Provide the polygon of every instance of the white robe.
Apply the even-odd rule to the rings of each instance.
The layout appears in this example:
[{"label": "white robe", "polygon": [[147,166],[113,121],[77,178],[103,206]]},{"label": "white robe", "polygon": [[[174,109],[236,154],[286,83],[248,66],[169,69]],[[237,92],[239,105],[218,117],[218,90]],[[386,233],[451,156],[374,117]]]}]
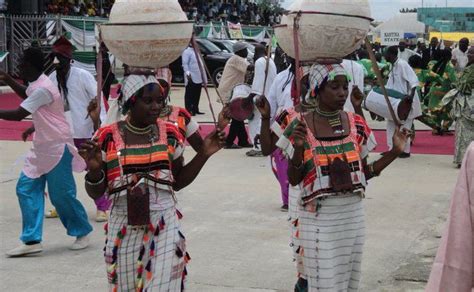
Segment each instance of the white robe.
[{"label": "white robe", "polygon": [[[276,76],[276,67],[273,58],[269,60],[268,72],[265,74],[267,59],[266,57],[260,57],[255,63],[255,67],[254,78],[252,84],[252,93],[256,93],[256,97],[262,95],[268,96],[271,86]],[[250,141],[255,142],[255,137],[260,134],[261,122],[261,114],[255,106],[253,118],[249,120],[249,133],[252,140]],[[260,150],[260,147],[254,143],[254,147],[256,150]],[[264,82],[266,77],[266,83]]]},{"label": "white robe", "polygon": [[287,69],[277,74],[270,88],[268,95],[266,96],[268,101],[270,105],[272,122],[282,111],[293,107],[293,102],[291,98],[291,91],[292,83],[294,78],[294,74],[290,70],[288,67]]},{"label": "white robe", "polygon": [[351,77],[352,80],[349,83],[348,91],[349,89],[348,97],[344,106],[344,111],[349,112],[355,112],[354,108],[351,101],[351,95],[353,86],[357,86],[363,93],[364,89],[364,80],[365,74],[364,72],[365,68],[360,64],[354,61],[350,60],[344,59],[342,65],[343,67]]},{"label": "white robe", "polygon": [[[412,89],[418,87],[419,82],[415,72],[406,61],[399,59],[393,64],[393,68],[390,73],[386,88],[398,91],[406,95],[410,94]],[[399,121],[402,123],[402,127],[410,130],[413,124],[415,118],[422,114],[420,100],[415,90],[415,94],[411,111],[406,121]],[[392,140],[396,129],[396,125],[393,120],[387,119],[387,144],[390,150],[393,146]],[[404,151],[406,153],[410,153],[411,149],[411,139],[408,139]]]}]

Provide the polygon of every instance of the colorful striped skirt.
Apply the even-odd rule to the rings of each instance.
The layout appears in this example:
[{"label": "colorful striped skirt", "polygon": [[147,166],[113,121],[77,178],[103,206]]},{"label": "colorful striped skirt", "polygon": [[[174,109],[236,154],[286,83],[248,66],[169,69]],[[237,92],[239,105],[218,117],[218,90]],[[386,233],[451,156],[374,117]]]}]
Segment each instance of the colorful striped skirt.
[{"label": "colorful striped skirt", "polygon": [[183,291],[186,273],[186,264],[190,259],[185,247],[185,238],[179,229],[181,215],[174,206],[163,210],[150,210],[151,223],[149,226],[137,228],[132,226],[127,226],[126,204],[124,210],[123,201],[112,209],[107,229],[107,239],[105,249],[105,257],[110,291]]},{"label": "colorful striped skirt", "polygon": [[299,248],[298,252],[303,259],[304,273],[307,280],[309,291],[357,291],[361,277],[361,267],[362,253],[365,236],[365,218],[364,205],[361,197],[356,195],[333,197],[318,200],[319,207],[317,213],[310,205],[305,208],[300,206],[298,224],[298,238]]}]

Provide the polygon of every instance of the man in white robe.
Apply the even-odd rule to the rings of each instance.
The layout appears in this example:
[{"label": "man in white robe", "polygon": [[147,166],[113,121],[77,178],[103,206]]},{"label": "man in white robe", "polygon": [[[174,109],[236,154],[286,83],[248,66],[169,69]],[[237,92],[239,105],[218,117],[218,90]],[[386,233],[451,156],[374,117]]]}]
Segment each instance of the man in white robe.
[{"label": "man in white robe", "polygon": [[[392,69],[389,74],[389,78],[385,88],[395,90],[412,99],[411,110],[406,120],[400,121],[402,124],[402,128],[410,130],[413,124],[415,118],[421,115],[421,104],[418,96],[416,92],[416,88],[419,84],[419,82],[416,74],[407,62],[398,58],[398,49],[395,45],[387,49],[385,56],[386,60],[392,64]],[[395,122],[391,119],[387,119],[387,143],[390,151],[392,147],[392,138],[395,132],[396,126]],[[400,158],[406,158],[410,157],[411,147],[410,139],[406,144],[404,152],[400,156]],[[395,107],[395,112],[398,112]]]},{"label": "man in white robe", "polygon": [[[254,58],[255,62],[254,76],[252,84],[251,93],[255,96],[254,100],[260,95],[268,96],[272,84],[277,74],[276,66],[273,60],[266,57],[266,51],[264,46],[260,45],[256,45]],[[261,114],[255,106],[254,108],[253,117],[249,121],[249,133],[254,145],[253,149],[246,153],[247,156],[262,156],[261,150],[258,139],[260,133],[261,123]],[[268,70],[267,67],[267,61],[268,63]]]}]

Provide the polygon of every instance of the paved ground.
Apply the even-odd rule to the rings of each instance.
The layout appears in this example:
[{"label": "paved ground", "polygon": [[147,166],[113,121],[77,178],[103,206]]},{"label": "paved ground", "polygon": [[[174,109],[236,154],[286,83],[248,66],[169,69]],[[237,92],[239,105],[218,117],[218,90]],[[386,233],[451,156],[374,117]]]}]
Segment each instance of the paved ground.
[{"label": "paved ground", "polygon": [[[280,211],[279,188],[271,172],[267,158],[247,158],[244,150],[223,150],[211,159],[198,178],[192,185],[178,194],[179,203],[185,216],[182,222],[192,260],[189,266],[188,291],[290,291],[295,281],[295,271],[291,258],[291,251],[288,245],[289,233],[286,215]],[[410,159],[397,161],[381,177],[371,181],[365,202],[367,217],[367,235],[363,265],[363,277],[360,291],[422,291],[439,239],[439,232],[447,212],[450,195],[456,180],[457,172],[452,165],[450,156],[415,155]],[[44,253],[26,258],[10,259],[0,255],[0,287],[5,291],[106,291],[106,277],[102,251],[104,237],[102,225],[94,222],[94,231],[91,236],[91,246],[87,250],[74,252],[66,249],[72,242],[57,219],[46,219],[44,226]],[[29,147],[29,143],[0,141],[0,235],[0,254],[16,246],[21,225],[21,220],[15,192],[15,185],[21,165],[21,157]],[[95,213],[93,202],[87,196],[83,188],[83,174],[78,174],[77,179],[80,199],[85,205],[91,218]],[[173,91],[173,101],[182,105],[182,90]],[[198,116],[199,121],[211,121],[210,116]],[[203,93],[202,110],[208,112]],[[193,154],[189,148],[186,154],[188,160]]]}]

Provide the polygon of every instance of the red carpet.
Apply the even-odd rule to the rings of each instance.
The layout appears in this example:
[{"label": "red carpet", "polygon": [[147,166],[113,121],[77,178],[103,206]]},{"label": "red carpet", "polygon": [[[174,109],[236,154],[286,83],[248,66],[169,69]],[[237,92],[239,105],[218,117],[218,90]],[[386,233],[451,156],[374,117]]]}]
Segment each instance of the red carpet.
[{"label": "red carpet", "polygon": [[[416,154],[424,154],[447,155],[454,155],[454,136],[433,136],[430,131],[417,131],[416,134],[415,142],[412,147],[411,153]],[[374,134],[377,141],[378,145],[374,152],[383,152],[388,150],[386,143],[386,134],[385,130],[375,130]],[[214,128],[214,126],[209,124],[201,124],[201,134],[204,136],[211,132]]]},{"label": "red carpet", "polygon": [[[415,143],[412,147],[412,153],[417,154],[454,155],[454,136],[433,136],[430,131],[417,131]],[[13,122],[0,120],[0,140],[15,141],[21,141],[21,135],[24,130],[31,126],[31,121]],[[16,96],[14,93],[0,95],[0,109],[14,109],[21,103],[21,99]],[[384,130],[375,130],[374,133],[379,146],[375,150],[375,152],[382,152],[387,150],[386,141],[386,135]],[[201,124],[201,130],[203,137],[213,130],[214,126],[210,124]]]}]

